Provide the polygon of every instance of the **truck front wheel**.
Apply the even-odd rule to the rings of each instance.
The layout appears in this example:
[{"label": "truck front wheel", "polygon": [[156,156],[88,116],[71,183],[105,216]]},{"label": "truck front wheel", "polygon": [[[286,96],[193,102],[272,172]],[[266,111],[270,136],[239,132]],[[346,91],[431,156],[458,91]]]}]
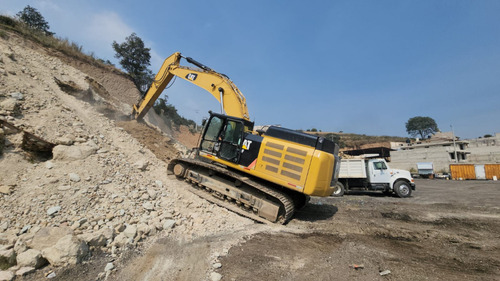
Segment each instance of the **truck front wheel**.
[{"label": "truck front wheel", "polygon": [[394,191],[398,197],[399,196],[401,198],[406,198],[411,196],[411,192],[412,192],[410,184],[405,181],[399,181],[394,184]]},{"label": "truck front wheel", "polygon": [[339,181],[338,180],[334,188],[334,192],[332,194],[333,197],[339,197],[343,196],[345,192],[345,188],[343,184]]}]

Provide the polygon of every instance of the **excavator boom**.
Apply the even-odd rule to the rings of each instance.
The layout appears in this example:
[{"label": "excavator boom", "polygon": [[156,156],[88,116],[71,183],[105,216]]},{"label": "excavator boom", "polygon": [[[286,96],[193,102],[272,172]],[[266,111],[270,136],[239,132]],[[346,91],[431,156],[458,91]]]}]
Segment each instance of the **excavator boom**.
[{"label": "excavator boom", "polygon": [[140,104],[134,106],[134,114],[136,119],[142,119],[167,86],[175,76],[179,77],[196,85],[204,89],[217,99],[221,105],[221,110],[223,114],[249,120],[249,116],[245,98],[238,88],[227,76],[217,72],[189,57],[185,58],[190,63],[198,67],[198,69],[180,65],[181,58],[184,58],[178,51],[166,59],[155,77],[153,82]]}]

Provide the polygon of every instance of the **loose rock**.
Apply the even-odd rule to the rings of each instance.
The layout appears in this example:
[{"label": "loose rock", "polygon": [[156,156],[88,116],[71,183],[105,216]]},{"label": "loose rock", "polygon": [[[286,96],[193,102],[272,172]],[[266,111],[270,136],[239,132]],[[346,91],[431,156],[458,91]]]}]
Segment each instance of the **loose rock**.
[{"label": "loose rock", "polygon": [[216,272],[212,272],[210,275],[210,280],[213,281],[220,281],[222,279],[222,275]]},{"label": "loose rock", "polygon": [[17,257],[17,263],[19,266],[26,267],[32,267],[36,269],[40,268],[44,265],[48,263],[46,259],[42,257],[42,253],[40,251],[33,249],[28,249],[27,251],[20,253]]},{"label": "loose rock", "polygon": [[12,272],[8,271],[0,271],[0,281],[10,281],[14,279],[14,274]]},{"label": "loose rock", "polygon": [[75,173],[71,173],[70,172],[69,177],[72,182],[80,182],[80,180],[81,180],[79,175]]},{"label": "loose rock", "polygon": [[107,263],[104,270],[106,271],[110,271],[114,269],[116,267],[112,264],[114,263],[109,262],[111,263]]},{"label": "loose rock", "polygon": [[56,266],[61,266],[67,264],[75,265],[82,262],[84,258],[86,258],[89,252],[89,248],[85,242],[72,235],[67,235],[62,238],[52,247],[47,248],[42,251],[42,255],[48,260],[51,265]]},{"label": "loose rock", "polygon": [[61,209],[61,207],[59,206],[52,206],[54,207],[50,207],[47,211],[47,215],[50,216],[54,215],[60,211]]},{"label": "loose rock", "polygon": [[14,250],[15,249],[9,249],[5,250],[1,250],[0,253],[0,267],[3,268],[8,268],[16,264],[16,254]]},{"label": "loose rock", "polygon": [[33,267],[21,267],[20,269],[16,271],[16,276],[23,276],[27,275],[36,271],[37,270]]},{"label": "loose rock", "polygon": [[10,195],[12,191],[11,187],[3,185],[0,185],[0,192],[1,194]]}]

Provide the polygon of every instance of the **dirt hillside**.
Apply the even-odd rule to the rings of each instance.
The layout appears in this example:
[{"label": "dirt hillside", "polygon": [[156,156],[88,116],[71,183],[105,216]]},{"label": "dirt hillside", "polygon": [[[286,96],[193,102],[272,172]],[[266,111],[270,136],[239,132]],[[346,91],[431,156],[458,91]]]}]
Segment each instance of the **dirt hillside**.
[{"label": "dirt hillside", "polygon": [[[23,147],[23,133],[3,126],[1,130],[3,152],[0,158],[0,240],[7,253],[1,268],[14,275],[23,275],[25,268],[39,268],[33,278],[85,261],[91,256],[101,254],[118,267],[123,253],[130,249],[139,249],[149,242],[162,236],[181,241],[189,241],[195,237],[210,235],[224,231],[243,228],[253,222],[211,205],[186,191],[181,182],[166,177],[166,161],[176,155],[175,140],[157,130],[135,121],[123,121],[123,116],[130,112],[130,105],[137,101],[138,93],[131,82],[122,74],[79,62],[25,40],[10,32],[7,38],[0,39],[0,117],[2,121],[39,137],[55,145],[52,156],[44,157]],[[36,245],[40,234],[64,231],[76,243],[60,247],[57,257],[49,257],[47,246],[56,247],[58,240],[43,246]],[[40,255],[31,258],[31,262],[14,261],[27,250],[37,250]],[[104,264],[92,278],[106,274]],[[203,268],[199,276],[204,276],[207,268]],[[78,252],[72,253],[71,248],[78,247]],[[85,247],[77,246],[82,240]]]}]

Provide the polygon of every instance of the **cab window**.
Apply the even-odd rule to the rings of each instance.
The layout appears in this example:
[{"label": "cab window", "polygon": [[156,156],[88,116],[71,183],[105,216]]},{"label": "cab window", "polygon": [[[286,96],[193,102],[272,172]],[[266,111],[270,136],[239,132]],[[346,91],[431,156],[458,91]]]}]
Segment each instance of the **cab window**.
[{"label": "cab window", "polygon": [[234,121],[232,120],[228,120],[224,129],[222,137],[222,141],[219,153],[219,157],[223,159],[231,161],[237,163],[239,159],[240,152],[244,126],[242,122]]},{"label": "cab window", "polygon": [[385,163],[386,162],[373,162],[374,168],[376,170],[386,170],[387,168],[387,167]]},{"label": "cab window", "polygon": [[211,123],[209,123],[201,144],[201,149],[205,151],[213,152],[216,147],[216,142],[217,144],[219,134],[223,125],[223,121],[220,117],[214,116],[208,121]]},{"label": "cab window", "polygon": [[228,121],[224,132],[224,137],[223,141],[228,142],[235,145],[239,145],[241,141],[243,124],[239,122],[231,121],[232,120]]}]

